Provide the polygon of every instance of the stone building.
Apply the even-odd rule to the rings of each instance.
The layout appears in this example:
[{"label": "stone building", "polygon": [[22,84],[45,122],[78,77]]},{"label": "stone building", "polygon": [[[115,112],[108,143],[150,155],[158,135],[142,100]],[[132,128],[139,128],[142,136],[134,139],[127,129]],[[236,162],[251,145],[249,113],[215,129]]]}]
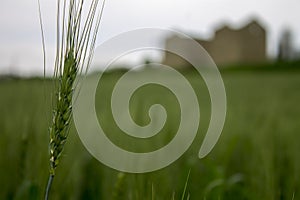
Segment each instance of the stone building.
[{"label": "stone building", "polygon": [[[263,63],[267,61],[266,49],[266,31],[262,25],[255,20],[254,20],[249,23],[243,27],[239,29],[234,29],[228,26],[224,26],[215,31],[214,37],[209,40],[203,40],[195,38],[194,39],[201,44],[204,48],[210,55],[218,66],[223,66],[235,64],[254,64]],[[183,67],[189,65],[185,60],[171,53],[166,52],[164,58],[163,64],[164,64],[178,68]],[[189,52],[189,47],[185,43],[186,38],[181,38],[175,35],[168,38],[165,44],[167,48],[170,46],[183,49],[187,52]],[[192,55],[195,56],[201,56],[199,55]]]}]

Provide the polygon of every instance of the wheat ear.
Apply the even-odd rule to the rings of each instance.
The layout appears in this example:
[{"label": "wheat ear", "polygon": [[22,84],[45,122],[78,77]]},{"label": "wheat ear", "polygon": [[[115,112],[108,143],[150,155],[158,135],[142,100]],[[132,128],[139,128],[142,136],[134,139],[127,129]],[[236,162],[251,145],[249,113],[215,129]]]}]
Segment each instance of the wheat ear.
[{"label": "wheat ear", "polygon": [[89,0],[87,13],[85,16],[83,9],[86,1],[82,0],[75,0],[63,1],[57,0],[57,46],[55,66],[54,77],[56,81],[56,89],[54,97],[53,112],[52,122],[49,129],[50,139],[49,149],[50,157],[50,169],[49,180],[46,188],[45,199],[48,199],[51,186],[58,165],[68,136],[70,125],[72,110],[72,97],[75,86],[74,85],[76,76],[89,68],[93,54],[97,34],[103,11],[105,0],[102,3],[101,9],[98,9],[99,0]]}]

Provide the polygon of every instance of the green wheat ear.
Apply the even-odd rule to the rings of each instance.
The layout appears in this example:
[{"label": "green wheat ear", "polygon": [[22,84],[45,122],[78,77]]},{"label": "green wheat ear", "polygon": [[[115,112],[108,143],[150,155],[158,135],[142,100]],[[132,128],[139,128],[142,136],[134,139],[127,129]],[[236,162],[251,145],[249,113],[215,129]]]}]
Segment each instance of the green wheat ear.
[{"label": "green wheat ear", "polygon": [[[75,88],[74,83],[77,75],[84,71],[86,72],[90,65],[93,54],[96,39],[105,3],[105,0],[102,1],[101,9],[98,10],[99,0],[91,0],[86,3],[88,1],[80,0],[68,0],[63,1],[57,0],[57,44],[55,66],[54,73],[55,87],[53,103],[53,109],[52,122],[49,129],[50,139],[49,149],[50,159],[50,174],[48,183],[46,188],[45,199],[48,199],[50,188],[63,152],[64,146],[67,140],[70,124],[72,112],[72,96]],[[40,3],[38,1],[39,5],[40,23],[42,32],[43,46],[44,57],[45,56],[45,52],[43,28],[41,16]],[[44,60],[44,74],[45,72],[45,58]],[[88,10],[84,11],[86,7]]]},{"label": "green wheat ear", "polygon": [[59,162],[68,134],[68,130],[70,122],[70,118],[72,110],[72,105],[71,105],[73,90],[73,84],[75,80],[78,70],[73,50],[70,50],[67,55],[64,62],[64,71],[62,75],[59,79],[59,86],[58,91],[56,95],[57,99],[56,100],[57,104],[53,112],[53,120],[52,124],[50,128],[50,175],[55,176],[55,170]]}]

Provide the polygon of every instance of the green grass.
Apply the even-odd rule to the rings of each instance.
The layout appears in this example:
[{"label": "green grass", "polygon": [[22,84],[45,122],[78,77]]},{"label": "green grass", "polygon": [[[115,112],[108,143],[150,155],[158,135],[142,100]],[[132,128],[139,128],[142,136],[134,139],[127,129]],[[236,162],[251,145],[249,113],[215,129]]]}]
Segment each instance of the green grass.
[{"label": "green grass", "polygon": [[[201,119],[199,133],[191,148],[178,160],[170,166],[159,171],[145,174],[122,174],[103,165],[91,157],[79,140],[74,127],[71,128],[60,165],[57,169],[58,175],[54,182],[50,199],[135,199],[173,199],[181,199],[183,192],[192,199],[294,199],[300,199],[300,143],[300,71],[295,70],[289,71],[280,70],[266,71],[256,71],[248,70],[227,72],[223,74],[228,100],[228,113],[223,133],[213,152],[204,159],[200,160],[196,157],[209,122],[209,98],[204,84],[197,75],[190,73],[185,74],[197,91],[201,110]],[[1,113],[0,124],[0,199],[43,199],[44,191],[48,176],[48,134],[47,129],[51,120],[51,102],[46,90],[50,88],[52,84],[50,80],[45,81],[45,87],[42,80],[35,79],[27,80],[14,80],[0,81],[0,109]],[[170,118],[161,133],[150,141],[137,141],[124,135],[116,126],[109,107],[111,90],[116,80],[122,75],[116,72],[104,76],[96,97],[98,114],[104,129],[109,132],[109,136],[116,144],[134,151],[143,152],[159,148],[172,139],[172,133],[177,130],[178,114],[178,103],[173,95],[164,88],[159,86],[146,86],[138,90],[132,98],[130,107],[133,117],[137,123],[143,125],[150,121],[146,115],[151,104],[159,102],[165,106]],[[185,190],[186,181],[190,170],[190,176]]]}]

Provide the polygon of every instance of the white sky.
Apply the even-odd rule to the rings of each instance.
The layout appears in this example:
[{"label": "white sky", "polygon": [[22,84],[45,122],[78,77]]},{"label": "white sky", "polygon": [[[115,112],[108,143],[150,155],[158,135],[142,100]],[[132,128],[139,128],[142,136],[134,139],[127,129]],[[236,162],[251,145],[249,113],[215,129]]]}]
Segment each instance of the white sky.
[{"label": "white sky", "polygon": [[[274,56],[281,31],[286,28],[292,29],[295,40],[295,46],[300,47],[300,0],[262,0],[258,1],[252,0],[107,0],[101,25],[97,43],[99,44],[111,37],[125,31],[143,27],[151,27],[172,28],[183,31],[186,33],[206,37],[210,36],[215,28],[221,23],[225,22],[231,24],[237,28],[254,16],[260,20],[267,28],[268,32],[268,53]],[[37,0],[2,0],[0,8],[0,73],[35,74],[41,74],[43,70],[42,63],[42,50],[40,33],[38,19]],[[47,55],[49,71],[51,71],[51,67],[53,59],[54,46],[55,20],[55,0],[41,0],[46,37]]]}]

